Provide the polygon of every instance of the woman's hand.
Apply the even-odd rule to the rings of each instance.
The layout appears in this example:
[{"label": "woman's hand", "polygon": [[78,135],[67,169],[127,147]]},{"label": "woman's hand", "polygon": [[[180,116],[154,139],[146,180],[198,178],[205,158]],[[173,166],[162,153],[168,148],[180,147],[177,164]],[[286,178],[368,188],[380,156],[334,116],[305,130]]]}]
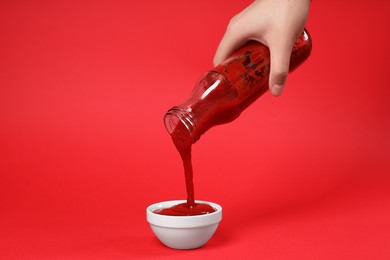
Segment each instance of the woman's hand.
[{"label": "woman's hand", "polygon": [[266,45],[270,49],[271,63],[269,82],[270,91],[275,96],[281,95],[286,82],[289,69],[290,56],[293,45],[301,33],[305,25],[309,10],[310,0],[256,0],[244,10],[232,18],[216,52],[213,62],[215,66],[223,62],[237,49],[243,45],[249,40],[256,40]]}]

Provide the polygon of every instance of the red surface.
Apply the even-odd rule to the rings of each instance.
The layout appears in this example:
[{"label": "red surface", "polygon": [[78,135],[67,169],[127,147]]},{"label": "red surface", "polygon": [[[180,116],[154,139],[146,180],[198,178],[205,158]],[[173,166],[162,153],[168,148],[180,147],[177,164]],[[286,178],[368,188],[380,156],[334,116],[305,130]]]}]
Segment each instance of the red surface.
[{"label": "red surface", "polygon": [[[115,259],[168,258],[209,259],[218,257],[276,259],[390,259],[390,148],[390,91],[387,72],[390,58],[388,25],[390,21],[388,2],[362,3],[354,1],[313,1],[307,26],[313,39],[313,52],[308,61],[290,76],[284,94],[279,99],[267,94],[250,107],[233,123],[213,128],[193,147],[196,198],[217,202],[224,208],[223,221],[212,239],[202,250],[178,251],[165,248],[154,236],[145,219],[145,207],[158,201],[185,198],[184,177],[180,158],[164,128],[162,118],[166,110],[185,99],[200,76],[211,67],[212,57],[229,19],[251,1],[38,1],[1,1],[0,9],[0,259]],[[246,204],[248,210],[243,212],[237,209]]]}]

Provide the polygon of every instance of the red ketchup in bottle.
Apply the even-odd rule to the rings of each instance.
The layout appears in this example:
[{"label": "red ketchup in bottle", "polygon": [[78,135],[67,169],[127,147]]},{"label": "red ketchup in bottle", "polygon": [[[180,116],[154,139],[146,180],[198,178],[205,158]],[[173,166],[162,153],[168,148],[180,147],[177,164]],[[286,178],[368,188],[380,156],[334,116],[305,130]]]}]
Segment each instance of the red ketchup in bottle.
[{"label": "red ketchup in bottle", "polygon": [[[268,47],[258,42],[250,41],[234,53],[230,58],[201,77],[193,90],[190,98],[182,104],[173,107],[165,114],[164,119],[165,126],[171,137],[183,161],[185,173],[187,196],[187,202],[169,208],[156,211],[156,213],[165,215],[184,216],[207,214],[215,211],[209,204],[195,203],[194,196],[193,173],[191,159],[191,147],[208,129],[214,126],[230,122],[239,116],[241,112],[268,90],[270,66],[270,55]],[[305,29],[293,46],[290,61],[290,72],[294,70],[308,58],[311,52],[312,44],[310,36]]]}]

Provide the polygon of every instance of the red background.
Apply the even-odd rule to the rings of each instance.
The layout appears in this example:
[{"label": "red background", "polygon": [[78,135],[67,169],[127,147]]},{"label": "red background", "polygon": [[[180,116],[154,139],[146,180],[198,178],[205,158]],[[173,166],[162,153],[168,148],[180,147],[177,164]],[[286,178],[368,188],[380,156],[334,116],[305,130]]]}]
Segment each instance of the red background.
[{"label": "red background", "polygon": [[145,219],[145,207],[159,201],[185,198],[184,177],[180,159],[163,125],[163,115],[167,109],[187,98],[196,81],[210,67],[215,50],[230,18],[252,1],[178,1],[0,1],[0,259],[67,259],[214,258],[218,257],[255,259],[390,259],[390,253],[390,155],[390,111],[388,73],[390,56],[388,26],[390,22],[388,1],[313,1],[307,26],[314,43],[312,55],[302,67],[290,75],[285,92],[279,99],[267,93],[250,107],[234,123],[213,128],[193,147],[196,198],[217,202],[224,207],[223,221],[212,239],[202,250],[180,251],[165,248],[154,236]]}]

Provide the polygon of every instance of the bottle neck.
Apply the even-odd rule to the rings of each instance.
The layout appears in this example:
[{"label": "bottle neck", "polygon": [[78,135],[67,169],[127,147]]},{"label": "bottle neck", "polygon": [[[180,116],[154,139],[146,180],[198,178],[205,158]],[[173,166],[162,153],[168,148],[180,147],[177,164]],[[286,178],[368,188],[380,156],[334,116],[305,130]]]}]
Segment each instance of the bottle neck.
[{"label": "bottle neck", "polygon": [[183,124],[188,132],[188,134],[190,137],[192,141],[192,143],[195,143],[199,138],[199,137],[196,133],[196,126],[198,121],[195,115],[190,111],[185,109],[178,106],[175,106],[170,109],[167,112],[164,117],[164,123],[166,128],[168,132],[171,136],[174,134],[176,127],[177,129],[178,124]]}]

